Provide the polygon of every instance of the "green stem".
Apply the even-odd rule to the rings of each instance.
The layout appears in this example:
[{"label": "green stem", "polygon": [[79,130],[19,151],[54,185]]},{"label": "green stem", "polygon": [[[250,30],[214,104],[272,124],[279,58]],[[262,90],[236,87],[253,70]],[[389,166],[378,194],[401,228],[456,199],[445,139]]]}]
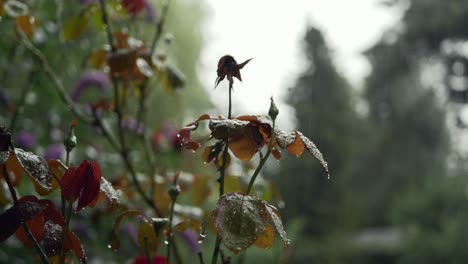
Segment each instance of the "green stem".
[{"label": "green stem", "polygon": [[260,162],[250,180],[247,190],[245,194],[248,195],[249,195],[250,192],[256,179],[256,178],[266,162],[268,158],[271,153],[273,145],[274,138],[275,124],[275,120],[273,120],[273,122],[272,131],[270,140],[266,154],[260,161]]},{"label": "green stem", "polygon": [[[223,152],[222,163],[220,170],[219,187],[219,196],[221,197],[224,193],[224,185],[225,171],[227,163],[227,158],[229,146],[229,143],[227,139],[225,141],[225,148]],[[212,259],[212,264],[216,264],[217,262],[218,257],[221,244],[221,239],[219,235],[219,233],[216,238],[215,246]],[[230,84],[229,90],[229,94],[228,115],[228,119],[231,119],[232,101],[232,84]]]},{"label": "green stem", "polygon": [[115,47],[113,39],[112,31],[108,18],[107,8],[104,2],[104,0],[99,0],[101,8],[102,14],[102,20],[105,27],[109,44],[111,47],[111,51],[113,52],[115,51]]},{"label": "green stem", "polygon": [[66,212],[65,220],[65,224],[62,234],[62,244],[60,254],[60,259],[59,263],[63,264],[65,260],[65,249],[67,234],[69,230],[69,225],[73,208],[73,202],[69,202],[68,205]]},{"label": "green stem", "polygon": [[148,239],[145,235],[144,240],[144,245],[145,253],[148,259],[148,264],[152,264],[152,259],[150,251],[148,245]]},{"label": "green stem", "polygon": [[27,85],[24,85],[20,95],[20,98],[16,105],[16,108],[11,119],[9,129],[11,133],[13,133],[16,123],[18,117],[22,111],[25,101],[27,95],[30,90],[32,89],[36,73],[34,67],[33,69],[29,75]]},{"label": "green stem", "polygon": [[35,238],[30,230],[26,224],[25,222],[21,223],[22,226],[25,230],[28,237],[30,238],[34,245],[36,250],[38,253],[41,259],[41,260],[44,264],[48,264],[49,262],[47,256],[40,246],[38,242]]},{"label": "green stem", "polygon": [[198,255],[197,253],[199,260],[200,264],[204,264],[204,261],[203,256],[201,250],[199,253],[198,251]]},{"label": "green stem", "polygon": [[84,122],[90,124],[92,121],[92,119],[84,114],[74,103],[66,91],[62,81],[58,76],[53,70],[47,59],[43,53],[38,49],[34,45],[26,36],[22,36],[22,42],[26,49],[30,51],[39,61],[44,72],[48,75],[55,87],[61,99],[66,105],[71,112],[79,119]]},{"label": "green stem", "polygon": [[172,202],[170,212],[170,216],[168,228],[169,228],[169,232],[168,236],[169,236],[166,255],[167,263],[170,263],[170,253],[172,241],[173,241],[172,226],[174,212],[175,198]]},{"label": "green stem", "polygon": [[166,0],[163,5],[162,8],[161,15],[161,19],[156,23],[155,32],[151,43],[150,52],[150,57],[152,57],[154,53],[156,45],[162,34],[164,25],[165,23],[169,8],[169,0]]}]

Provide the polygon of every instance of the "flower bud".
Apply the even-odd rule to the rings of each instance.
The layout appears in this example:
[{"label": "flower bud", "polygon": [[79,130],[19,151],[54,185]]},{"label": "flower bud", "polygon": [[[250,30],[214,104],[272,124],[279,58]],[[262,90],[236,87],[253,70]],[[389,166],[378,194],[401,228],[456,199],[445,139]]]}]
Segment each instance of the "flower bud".
[{"label": "flower bud", "polygon": [[177,197],[180,193],[181,189],[180,189],[179,185],[175,184],[170,187],[168,192],[170,197],[171,197],[172,201],[175,201]]},{"label": "flower bud", "polygon": [[272,119],[273,120],[275,120],[279,113],[279,111],[276,106],[275,102],[274,101],[272,96],[270,99],[271,101],[269,111],[268,113],[269,115]]}]

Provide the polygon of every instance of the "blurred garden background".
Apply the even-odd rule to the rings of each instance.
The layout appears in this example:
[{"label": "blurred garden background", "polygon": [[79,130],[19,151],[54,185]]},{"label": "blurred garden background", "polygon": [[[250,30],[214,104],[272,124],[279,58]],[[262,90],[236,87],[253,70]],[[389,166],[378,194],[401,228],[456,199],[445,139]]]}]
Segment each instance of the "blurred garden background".
[{"label": "blurred garden background", "polygon": [[[235,81],[233,95],[233,115],[267,114],[271,95],[276,99],[279,110],[278,123],[291,131],[297,129],[314,141],[327,161],[332,176],[329,180],[318,162],[306,154],[300,159],[284,154],[280,162],[270,159],[254,189],[254,193],[278,208],[291,244],[288,248],[278,239],[270,249],[249,249],[237,255],[225,250],[235,263],[468,263],[468,167],[468,107],[468,2],[461,0],[386,0],[332,1],[295,1],[276,3],[261,0],[255,1],[194,0],[145,1],[144,9],[136,14],[123,10],[119,0],[110,0],[109,6],[113,31],[124,32],[150,46],[154,29],[169,2],[163,31],[155,49],[158,69],[144,90],[138,85],[132,85],[118,96],[125,110],[123,125],[139,181],[155,187],[154,201],[166,214],[171,201],[166,192],[176,171],[181,171],[179,180],[182,190],[177,211],[179,219],[191,218],[203,225],[218,200],[216,168],[204,163],[200,152],[181,150],[177,137],[178,130],[203,114],[227,115],[227,82],[214,89],[218,59],[226,54],[234,55],[238,62],[253,58],[242,71],[242,82]],[[75,116],[58,92],[43,62],[31,52],[18,32],[18,23],[8,3],[19,2],[27,7],[38,21],[28,41],[43,53],[77,108],[86,113],[96,108],[109,128],[116,124],[105,108],[113,94],[111,81],[99,68],[99,52],[107,43],[100,12],[95,10],[98,1],[12,1],[0,0],[0,125],[10,129],[15,145],[49,159],[65,159],[64,139]],[[136,255],[143,255],[138,246],[138,219],[124,220],[120,227],[121,248],[116,252],[108,248],[115,217],[125,209],[110,212],[108,205],[96,205],[73,218],[71,228],[81,239],[90,263],[132,263]],[[97,160],[104,175],[120,193],[122,208],[137,208],[149,215],[148,208],[139,205],[125,166],[95,124],[87,125],[79,120],[75,131],[79,144],[69,160],[77,165],[82,159]],[[175,236],[184,263],[193,263],[199,246],[208,263],[216,236],[209,229],[207,238],[201,241],[197,234],[181,231]],[[226,179],[227,191],[240,192],[244,190],[258,161],[242,162],[233,160]],[[29,263],[34,261],[34,251],[23,246],[14,236],[0,244],[0,263]],[[2,212],[11,205],[4,180],[0,196]],[[18,187],[19,195],[35,192],[30,182],[23,180]],[[159,243],[158,254],[165,254],[165,244]],[[60,194],[52,193],[51,199],[60,200]],[[78,21],[68,22],[74,15]]]}]

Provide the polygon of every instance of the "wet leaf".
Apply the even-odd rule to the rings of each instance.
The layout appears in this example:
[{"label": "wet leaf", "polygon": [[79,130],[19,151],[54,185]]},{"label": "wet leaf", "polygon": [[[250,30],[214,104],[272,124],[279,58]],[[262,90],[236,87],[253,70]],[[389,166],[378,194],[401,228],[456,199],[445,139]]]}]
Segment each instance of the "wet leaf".
[{"label": "wet leaf", "polygon": [[123,80],[131,80],[134,74],[137,69],[136,62],[138,58],[138,53],[137,49],[127,48],[119,49],[108,56],[107,64],[110,68],[110,72],[113,77]]},{"label": "wet leaf", "polygon": [[78,38],[79,37],[86,31],[88,24],[88,17],[87,12],[85,12],[78,15],[75,15],[70,17],[64,22],[63,29],[63,37],[65,41],[73,40]]},{"label": "wet leaf", "polygon": [[134,216],[138,215],[142,215],[141,212],[134,210],[130,210],[122,213],[115,219],[112,231],[112,236],[110,245],[113,250],[116,251],[120,248],[120,241],[118,237],[118,231],[120,224],[121,221],[126,217]]},{"label": "wet leaf", "polygon": [[[7,172],[10,178],[10,180],[13,186],[17,186],[21,183],[22,175],[24,170],[15,155],[13,151],[10,151],[9,157],[8,158],[5,164]],[[0,170],[0,177],[5,177],[5,175],[3,175],[3,170]]]},{"label": "wet leaf", "polygon": [[86,263],[87,261],[87,257],[81,242],[74,232],[68,231],[66,243],[65,248],[66,252],[72,250],[79,261],[79,263]]},{"label": "wet leaf", "polygon": [[236,139],[229,142],[229,148],[236,157],[237,158],[244,161],[250,161],[255,154],[258,150],[258,148],[255,142],[249,137],[245,136],[241,136]]},{"label": "wet leaf", "polygon": [[280,160],[282,156],[281,152],[277,149],[275,148],[273,148],[272,153],[272,154],[276,160]]},{"label": "wet leaf", "polygon": [[78,203],[76,211],[79,211],[90,204],[96,199],[98,198],[100,189],[101,179],[102,178],[100,169],[97,163],[88,160],[84,160],[78,168],[70,167],[64,174],[61,182],[62,194],[67,201],[72,202],[78,199]]},{"label": "wet leaf", "polygon": [[26,199],[30,196],[25,196],[28,197],[23,199],[18,200],[18,203],[3,212],[0,216],[0,223],[2,223],[2,228],[0,228],[0,242],[2,242],[12,235],[20,225],[21,222],[27,221],[31,219],[43,211],[44,207],[35,201],[30,201]]},{"label": "wet leaf", "polygon": [[142,253],[146,253],[145,246],[145,242],[147,247],[150,252],[154,252],[157,250],[158,240],[158,239],[152,225],[146,221],[144,221],[139,225],[138,232],[138,244]]},{"label": "wet leaf", "polygon": [[103,177],[101,177],[100,190],[100,192],[104,194],[107,198],[111,204],[112,208],[114,208],[119,204],[119,200],[117,192],[109,181],[108,181]]},{"label": "wet leaf", "polygon": [[290,244],[290,240],[287,238],[286,233],[283,226],[281,218],[276,208],[268,204],[266,204],[266,208],[273,225],[278,233],[282,239],[285,245],[289,245]]},{"label": "wet leaf", "polygon": [[0,128],[0,164],[4,164],[8,159],[10,155],[10,151],[9,150],[11,143],[11,134],[4,128]]},{"label": "wet leaf", "polygon": [[[43,239],[44,235],[45,214],[44,210],[37,215],[33,218],[27,221],[26,220],[26,224],[29,229],[37,241],[41,241]],[[34,246],[31,240],[27,234],[23,226],[19,226],[15,233],[17,237],[23,244],[24,245],[30,248]]]},{"label": "wet leaf", "polygon": [[27,152],[19,148],[15,148],[15,154],[20,164],[35,184],[36,190],[45,191],[49,191],[52,187],[52,174],[49,167],[47,163],[43,158],[36,155],[30,152]]},{"label": "wet leaf", "polygon": [[51,191],[54,190],[60,186],[60,182],[63,176],[67,169],[67,166],[64,164],[59,160],[48,160],[47,162],[53,176],[52,181],[52,187]]},{"label": "wet leaf", "polygon": [[174,229],[179,232],[182,232],[188,229],[194,230],[199,233],[201,230],[201,228],[202,224],[198,221],[194,219],[189,218],[184,220],[175,226]]},{"label": "wet leaf", "polygon": [[[297,131],[287,133],[279,129],[275,129],[275,138],[277,146],[283,149],[287,149],[290,153],[297,156],[301,152],[302,147],[300,146],[302,141],[302,144],[305,148],[310,153],[317,159],[318,159],[324,170],[329,177],[330,175],[328,165],[319,149],[316,146],[311,140],[304,136],[301,132]],[[293,144],[294,144],[290,150],[289,147]]]},{"label": "wet leaf", "polygon": [[327,173],[329,177],[330,175],[328,167],[328,163],[324,160],[322,153],[320,151],[312,141],[306,137],[300,132],[298,132],[298,133],[304,144],[307,150],[317,159],[318,159],[326,173]]},{"label": "wet leaf", "polygon": [[45,252],[49,258],[50,257],[55,256],[59,254],[61,250],[62,246],[62,236],[63,230],[61,225],[55,224],[51,221],[47,221],[45,224],[44,229],[44,238],[43,243]]},{"label": "wet leaf", "polygon": [[295,139],[292,144],[291,144],[287,147],[287,151],[298,158],[303,154],[305,147],[303,142],[298,133],[296,131],[296,135]]},{"label": "wet leaf", "polygon": [[235,253],[238,253],[253,245],[260,234],[264,232],[266,226],[265,221],[264,213],[266,209],[263,201],[253,196],[248,196],[236,193],[229,193],[221,196],[213,213],[216,229],[226,247]]},{"label": "wet leaf", "polygon": [[254,246],[260,248],[266,249],[272,247],[274,243],[275,236],[275,232],[274,228],[270,225],[266,225],[265,228],[265,230],[259,235],[257,239],[254,243]]},{"label": "wet leaf", "polygon": [[29,38],[32,38],[33,34],[38,27],[39,25],[38,21],[34,16],[28,15],[22,15],[16,17],[16,25],[18,30],[24,34]]}]

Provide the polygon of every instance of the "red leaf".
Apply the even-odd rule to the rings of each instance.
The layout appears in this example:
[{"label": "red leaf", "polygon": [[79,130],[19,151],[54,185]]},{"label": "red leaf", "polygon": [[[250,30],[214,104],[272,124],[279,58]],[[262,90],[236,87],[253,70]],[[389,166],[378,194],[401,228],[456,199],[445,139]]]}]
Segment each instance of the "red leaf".
[{"label": "red leaf", "polygon": [[[166,258],[162,256],[157,255],[152,258],[152,264],[167,264],[167,260]],[[138,256],[133,259],[133,264],[148,264],[148,260],[147,256]]]},{"label": "red leaf", "polygon": [[129,14],[134,15],[140,12],[144,9],[145,0],[122,0],[122,4],[126,10]]},{"label": "red leaf", "polygon": [[67,201],[71,202],[77,199],[81,190],[82,185],[81,183],[81,179],[78,178],[75,174],[76,169],[74,166],[70,166],[63,176],[62,177],[61,184],[61,188],[62,194]]},{"label": "red leaf", "polygon": [[33,218],[44,210],[44,207],[39,204],[37,198],[32,196],[27,196],[19,200],[17,204],[3,212],[0,216],[0,221],[1,225],[0,232],[0,242],[4,241],[14,233],[20,225],[21,222],[25,222]]},{"label": "red leaf", "polygon": [[87,259],[85,252],[80,240],[79,239],[73,232],[69,231],[68,231],[66,244],[65,246],[65,250],[72,250],[79,261],[81,263],[86,263],[86,259]]},{"label": "red leaf", "polygon": [[63,195],[67,201],[72,202],[78,199],[78,205],[75,211],[79,211],[86,206],[92,203],[96,198],[99,194],[101,178],[101,172],[99,167],[96,163],[91,161],[85,160],[80,165],[78,168],[70,167],[67,171],[62,178],[61,186]]},{"label": "red leaf", "polygon": [[[27,221],[26,220],[26,224],[29,229],[37,241],[41,241],[43,239],[44,233],[45,215],[44,211],[43,211],[33,218]],[[22,226],[19,226],[15,233],[18,239],[26,246],[30,248],[33,248],[33,244],[31,240]]]},{"label": "red leaf", "polygon": [[92,202],[99,194],[101,178],[101,172],[99,167],[97,163],[85,160],[81,164],[76,171],[76,175],[83,179],[82,185],[83,187],[80,194],[76,211],[79,211],[86,206]]}]

